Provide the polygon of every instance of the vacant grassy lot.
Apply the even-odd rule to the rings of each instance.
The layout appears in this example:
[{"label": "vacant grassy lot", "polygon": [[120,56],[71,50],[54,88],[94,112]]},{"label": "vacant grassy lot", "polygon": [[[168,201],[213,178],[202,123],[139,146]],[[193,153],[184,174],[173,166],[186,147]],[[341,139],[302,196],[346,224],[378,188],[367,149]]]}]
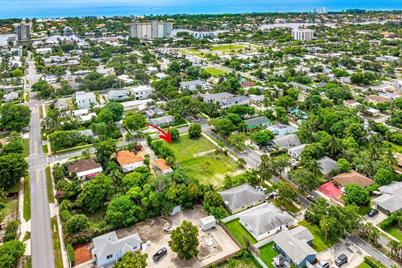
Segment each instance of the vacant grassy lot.
[{"label": "vacant grassy lot", "polygon": [[225,44],[221,45],[217,45],[212,47],[211,50],[214,51],[230,52],[234,50],[240,50],[245,48],[246,47],[245,45],[233,44]]},{"label": "vacant grassy lot", "polygon": [[225,70],[213,67],[208,67],[204,69],[206,72],[213,76],[218,76],[223,75],[227,73],[229,73]]},{"label": "vacant grassy lot", "polygon": [[169,144],[167,146],[172,149],[180,166],[188,175],[198,179],[203,183],[211,183],[215,185],[219,185],[223,182],[225,174],[231,173],[236,171],[236,164],[234,160],[228,156],[224,155],[224,154],[212,152],[217,147],[204,137],[200,137],[199,139],[190,139],[188,135],[184,135],[180,137],[180,141]]},{"label": "vacant grassy lot", "polygon": [[280,207],[285,210],[292,213],[296,213],[300,211],[300,209],[296,207],[293,203],[286,200],[278,199],[278,198],[274,200],[273,203],[274,204],[278,207]]},{"label": "vacant grassy lot", "polygon": [[239,220],[240,219],[236,219],[227,223],[225,223],[225,225],[233,236],[245,247],[246,247],[246,240],[247,240],[252,244],[256,243],[257,242],[254,238],[241,224]]},{"label": "vacant grassy lot", "polygon": [[312,242],[312,248],[316,250],[318,252],[320,252],[332,246],[335,243],[331,243],[326,241],[325,242],[324,235],[321,230],[317,225],[313,225],[307,222],[308,221],[303,221],[299,223],[299,224],[305,227],[313,234],[314,238]]},{"label": "vacant grassy lot", "polygon": [[264,246],[259,249],[260,251],[260,257],[269,268],[274,268],[274,266],[272,264],[274,257],[275,257],[280,254],[279,253],[274,247],[274,243],[272,242]]}]

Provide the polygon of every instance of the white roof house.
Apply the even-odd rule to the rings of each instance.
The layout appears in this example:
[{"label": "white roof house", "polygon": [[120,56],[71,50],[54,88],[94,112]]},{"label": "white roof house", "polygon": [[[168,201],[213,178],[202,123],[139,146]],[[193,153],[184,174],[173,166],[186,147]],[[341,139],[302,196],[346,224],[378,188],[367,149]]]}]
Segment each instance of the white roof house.
[{"label": "white roof house", "polygon": [[167,115],[169,116],[166,116],[150,119],[149,122],[151,125],[159,126],[157,127],[168,125],[174,121],[174,117],[170,115]]},{"label": "white roof house", "polygon": [[115,231],[96,237],[92,240],[93,244],[92,254],[95,259],[96,267],[104,267],[113,264],[121,258],[125,253],[129,252],[133,252],[141,249],[142,240],[137,233],[128,236],[123,238],[118,238]]},{"label": "white roof house", "polygon": [[3,96],[3,98],[5,102],[9,102],[15,100],[16,100],[20,97],[19,96],[18,92],[13,91],[13,92],[8,93]]},{"label": "white roof house", "polygon": [[138,100],[122,102],[121,104],[123,105],[124,109],[124,111],[137,110],[144,110],[147,108],[148,104],[150,104],[154,101],[151,99],[146,99],[142,100]]},{"label": "white roof house", "polygon": [[107,95],[108,99],[112,101],[119,101],[127,99],[129,97],[128,92],[127,90],[123,89],[118,89],[120,90],[112,89],[114,90],[110,90]]},{"label": "white roof house", "polygon": [[97,103],[95,94],[92,92],[88,92],[80,91],[75,93],[75,101],[77,105],[80,109],[89,108]]},{"label": "white roof house", "polygon": [[206,89],[208,83],[202,80],[193,80],[191,81],[184,81],[180,83],[180,89],[182,90],[187,89],[191,91],[195,91],[199,88],[204,89]]},{"label": "white roof house", "polygon": [[267,129],[273,132],[275,135],[280,136],[284,136],[288,134],[292,134],[296,133],[297,129],[297,128],[291,125],[282,124],[280,123],[276,123],[276,124],[268,126]]},{"label": "white roof house", "polygon": [[304,150],[307,145],[308,144],[302,144],[288,149],[288,155],[292,157],[293,159],[300,160],[301,154],[302,154]]},{"label": "white roof house", "polygon": [[136,100],[140,100],[149,98],[150,95],[154,93],[154,89],[151,86],[147,85],[141,85],[143,86],[139,86],[131,87],[127,88],[132,96],[135,97]]},{"label": "white roof house", "polygon": [[286,212],[281,210],[277,207],[271,203],[264,203],[256,207],[251,208],[241,213],[239,217],[241,223],[250,233],[254,238],[258,241],[267,237],[281,230],[293,225],[296,219]]},{"label": "white roof house", "polygon": [[237,96],[230,93],[224,92],[220,92],[222,93],[206,94],[202,95],[203,99],[204,102],[209,103],[215,102],[216,103],[220,104],[221,107],[226,108],[235,105],[247,105],[250,103],[250,99],[246,96]]}]

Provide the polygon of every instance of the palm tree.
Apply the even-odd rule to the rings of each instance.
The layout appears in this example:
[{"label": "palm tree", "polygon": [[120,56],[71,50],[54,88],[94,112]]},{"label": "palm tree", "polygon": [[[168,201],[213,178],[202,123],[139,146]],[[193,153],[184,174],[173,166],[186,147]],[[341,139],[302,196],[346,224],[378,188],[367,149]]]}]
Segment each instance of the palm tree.
[{"label": "palm tree", "polygon": [[331,157],[335,157],[338,152],[342,150],[342,147],[339,141],[335,136],[331,136],[331,137],[328,144],[326,148],[329,153]]},{"label": "palm tree", "polygon": [[369,149],[371,158],[375,160],[379,159],[380,155],[380,152],[383,146],[383,141],[380,135],[378,134],[372,134],[369,140],[370,145]]},{"label": "palm tree", "polygon": [[396,166],[398,163],[397,159],[395,157],[393,152],[391,148],[387,148],[387,149],[384,155],[383,156],[383,160],[384,162],[392,167]]},{"label": "palm tree", "polygon": [[400,243],[397,241],[393,239],[392,239],[388,242],[387,246],[390,248],[391,252],[391,256],[395,258],[396,256],[397,258],[397,254],[398,248]]},{"label": "palm tree", "polygon": [[128,142],[132,141],[134,137],[132,133],[131,135],[131,132],[128,131],[125,136],[124,138],[126,142]]},{"label": "palm tree", "polygon": [[274,171],[273,162],[271,158],[267,155],[265,155],[265,154],[261,156],[261,162],[258,169],[258,172],[261,178],[261,180],[267,180],[271,179],[272,176]]},{"label": "palm tree", "polygon": [[317,160],[315,159],[310,159],[305,163],[305,167],[311,172],[313,173],[315,177],[318,177],[321,173],[320,166]]}]

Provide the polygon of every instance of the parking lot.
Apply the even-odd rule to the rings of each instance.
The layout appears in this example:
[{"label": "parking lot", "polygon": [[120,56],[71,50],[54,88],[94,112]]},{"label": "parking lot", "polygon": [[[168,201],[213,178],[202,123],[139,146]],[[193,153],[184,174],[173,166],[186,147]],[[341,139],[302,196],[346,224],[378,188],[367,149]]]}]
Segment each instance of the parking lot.
[{"label": "parking lot", "polygon": [[[131,227],[116,231],[119,238],[137,232],[145,244],[145,251],[148,255],[148,267],[203,267],[222,259],[240,250],[236,244],[220,226],[206,232],[199,230],[199,254],[194,260],[188,261],[184,261],[178,258],[176,254],[172,252],[168,244],[170,238],[170,234],[163,230],[167,223],[173,229],[180,225],[183,220],[191,221],[194,225],[199,226],[201,218],[208,216],[200,205],[191,210],[185,210],[173,216],[163,217],[158,217],[135,225]],[[162,247],[167,247],[167,254],[156,263],[151,257]]]},{"label": "parking lot", "polygon": [[339,255],[344,254],[348,257],[348,262],[341,267],[344,268],[354,268],[359,266],[364,260],[364,256],[368,254],[362,251],[357,247],[350,241],[345,239],[340,242],[336,244],[332,247],[322,252],[320,252],[317,256],[318,261],[328,261],[331,267],[336,267],[335,260]]}]

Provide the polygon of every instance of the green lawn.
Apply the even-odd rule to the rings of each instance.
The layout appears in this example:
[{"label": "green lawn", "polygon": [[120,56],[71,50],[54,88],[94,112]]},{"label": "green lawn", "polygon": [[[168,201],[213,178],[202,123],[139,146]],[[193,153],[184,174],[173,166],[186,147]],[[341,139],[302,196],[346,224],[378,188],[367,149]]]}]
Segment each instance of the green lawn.
[{"label": "green lawn", "polygon": [[24,151],[24,157],[28,157],[30,153],[29,150],[29,139],[23,139]]},{"label": "green lawn", "polygon": [[47,191],[49,203],[53,203],[55,202],[55,198],[53,190],[52,180],[50,166],[47,166],[45,170],[46,176]]},{"label": "green lawn", "polygon": [[7,216],[12,214],[13,213],[17,213],[18,204],[17,199],[11,199],[13,200],[8,200],[6,203],[6,205],[2,211],[1,210],[0,217],[0,222]]},{"label": "green lawn", "polygon": [[250,241],[251,244],[255,244],[257,242],[254,238],[243,226],[239,221],[239,219],[237,219],[226,223],[225,224],[225,225],[232,235],[244,246],[246,246],[246,240]]},{"label": "green lawn", "polygon": [[63,264],[61,248],[61,244],[58,231],[57,218],[55,215],[51,220],[52,239],[53,241],[53,248],[55,263],[55,267],[58,268],[63,268]]},{"label": "green lawn", "polygon": [[177,161],[178,161],[181,168],[190,176],[192,176],[204,183],[211,183],[217,185],[221,184],[223,182],[225,174],[236,171],[237,169],[237,165],[233,159],[223,154],[212,152],[198,157],[197,154],[217,149],[217,147],[203,136],[197,139],[190,139],[188,135],[182,135],[179,142],[175,142],[166,145],[173,151]]},{"label": "green lawn", "polygon": [[274,242],[271,242],[264,246],[260,248],[259,247],[260,253],[260,257],[269,268],[274,268],[274,266],[272,264],[274,256],[275,257],[280,254],[279,253],[274,247]]},{"label": "green lawn", "polygon": [[243,252],[243,253],[238,256],[229,259],[223,263],[215,267],[222,268],[260,268],[261,266],[251,254],[250,252],[246,251]]},{"label": "green lawn", "polygon": [[402,153],[402,146],[396,144],[391,142],[386,142],[391,145],[392,150],[395,152]]},{"label": "green lawn", "polygon": [[401,242],[402,242],[402,233],[401,229],[400,229],[396,226],[394,226],[390,228],[383,230],[385,231],[397,239]]},{"label": "green lawn", "polygon": [[278,207],[280,207],[287,211],[292,213],[296,213],[300,211],[300,209],[295,206],[294,205],[294,204],[285,200],[285,201],[282,200],[278,198],[274,200],[273,203],[274,204]]},{"label": "green lawn", "polygon": [[307,222],[308,221],[303,221],[299,223],[299,224],[305,227],[313,234],[314,238],[312,242],[312,248],[316,250],[318,252],[320,252],[332,246],[335,243],[326,242],[324,239],[324,235],[321,230],[317,225],[313,225]]},{"label": "green lawn", "polygon": [[42,147],[43,153],[47,154],[48,152],[48,148],[47,144],[46,144],[42,145]]},{"label": "green lawn", "polygon": [[225,70],[213,67],[208,67],[204,69],[206,72],[213,76],[218,76],[223,75],[227,73],[229,73]]},{"label": "green lawn", "polygon": [[26,176],[24,180],[24,199],[23,212],[23,216],[26,221],[30,220],[31,218],[30,199],[30,180],[29,176]]},{"label": "green lawn", "polygon": [[359,268],[370,268],[372,267],[365,262],[363,262],[358,266],[356,267]]},{"label": "green lawn", "polygon": [[233,50],[238,50],[243,49],[247,46],[244,45],[234,44],[225,44],[221,45],[218,45],[212,46],[211,50],[214,51],[231,52]]}]

